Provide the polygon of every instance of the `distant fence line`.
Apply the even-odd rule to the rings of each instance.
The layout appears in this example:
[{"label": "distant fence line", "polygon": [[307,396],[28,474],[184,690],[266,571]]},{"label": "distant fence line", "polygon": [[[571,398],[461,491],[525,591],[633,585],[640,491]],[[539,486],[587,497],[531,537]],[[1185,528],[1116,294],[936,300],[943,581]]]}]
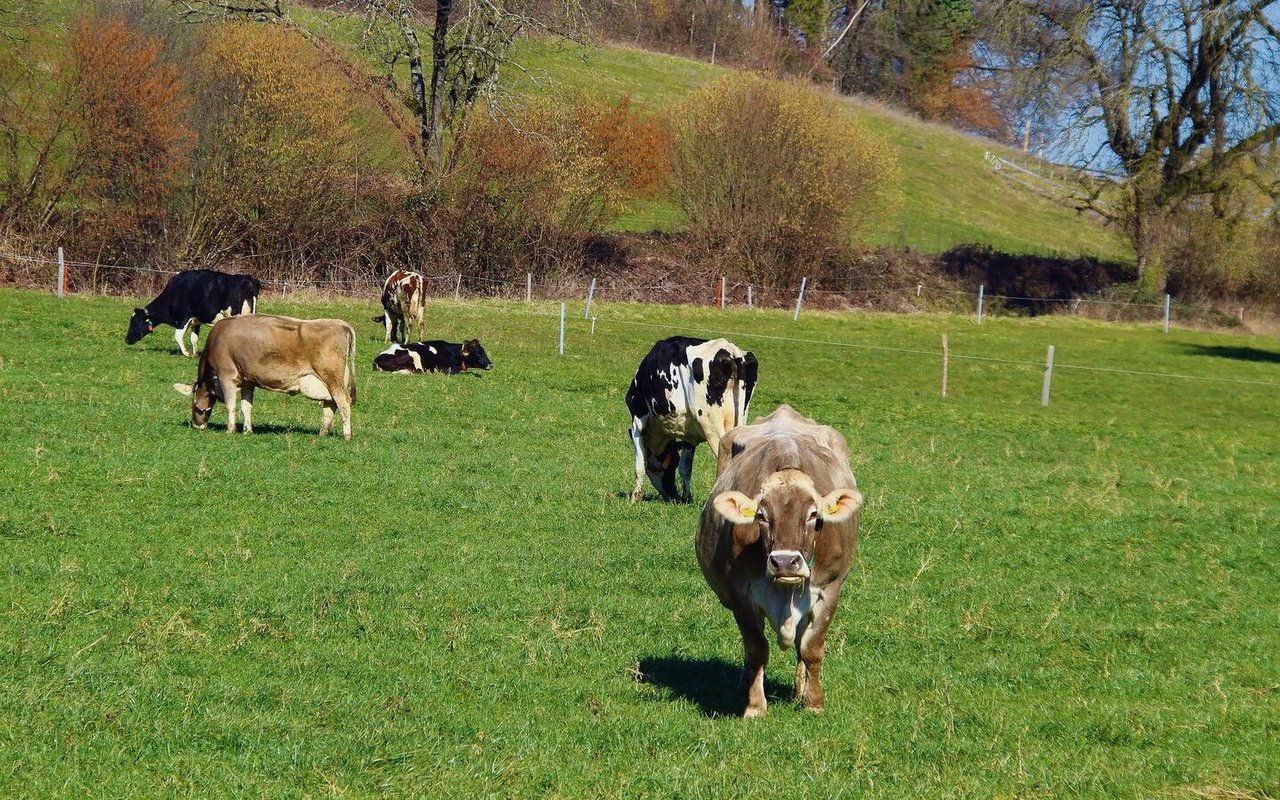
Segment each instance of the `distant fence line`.
[{"label": "distant fence line", "polygon": [[[619,319],[593,310],[592,302],[602,300],[595,278],[585,290],[580,283],[536,282],[529,274],[523,282],[449,273],[425,276],[431,284],[443,288],[453,287],[455,306],[484,312],[559,320],[559,354],[565,353],[565,329],[570,325],[585,327],[589,324],[588,335],[594,336],[597,325],[670,331],[671,325]],[[937,350],[786,336],[739,331],[703,329],[681,325],[681,332],[731,337],[747,341],[754,339],[804,345],[896,353],[932,360],[941,366],[941,396],[947,397],[949,361],[956,360],[1043,369],[1041,405],[1049,406],[1052,375],[1055,369],[1165,379],[1280,388],[1280,382],[1160,372],[1057,362],[1054,358],[1054,346],[1050,345],[1044,362],[951,352],[946,333],[941,336],[941,348]],[[331,280],[317,281],[264,280],[262,284],[277,288],[284,298],[294,291],[318,291],[333,295],[376,299],[381,292],[382,280]],[[61,294],[65,292],[67,269],[110,269],[171,276],[175,271],[4,254],[0,252],[0,262],[6,260],[57,268],[42,282],[27,282],[27,286],[50,286]],[[806,296],[845,296],[880,291],[871,289],[848,292],[808,289],[806,281],[793,290],[728,283],[722,277],[713,305],[724,305],[730,289],[746,288],[748,297],[775,295],[786,299],[767,307],[790,307],[794,295],[794,319],[798,319]],[[928,292],[977,298],[977,321],[980,325],[984,302],[993,299],[1102,304],[1164,309],[1165,329],[1168,333],[1169,303],[1160,304],[1094,300],[1060,300],[993,295],[930,287],[918,283],[913,287],[901,287],[897,291],[913,293],[917,298]],[[559,313],[528,308],[479,305],[468,301],[491,298],[518,300],[522,295],[525,300],[559,300]],[[626,286],[632,292],[677,290],[707,292],[706,282],[676,284],[666,282],[652,286]],[[481,283],[506,291],[468,292],[463,300],[463,283]],[[566,302],[583,302],[582,319],[568,318]],[[544,293],[535,297],[533,288],[541,288]],[[696,298],[685,296],[681,302],[690,303]]]},{"label": "distant fence line", "polygon": [[[1163,303],[1132,302],[1094,298],[1062,298],[991,294],[981,285],[977,292],[930,286],[924,283],[856,289],[822,289],[808,286],[806,277],[799,286],[790,288],[721,280],[688,282],[664,281],[648,284],[633,284],[584,276],[559,280],[536,280],[528,273],[523,281],[451,272],[425,276],[431,294],[508,299],[567,301],[585,298],[589,308],[591,301],[625,301],[770,308],[794,308],[794,319],[807,307],[830,310],[884,307],[919,310],[915,301],[929,295],[969,298],[978,325],[991,310],[990,302],[1057,304],[1077,314],[1082,308],[1095,306],[1137,311],[1140,318],[1162,321],[1166,334],[1172,324],[1175,310],[1205,311],[1211,309],[1184,304],[1176,308],[1166,293]],[[179,271],[64,259],[60,247],[58,258],[0,253],[0,262],[28,265],[22,274],[8,276],[13,283],[30,287],[49,286],[60,295],[75,285],[95,293],[106,293],[111,285],[98,277],[102,270],[167,277]],[[316,292],[351,297],[379,298],[383,280],[367,278],[293,279],[262,280],[263,286],[272,287],[284,297],[297,292]],[[1238,306],[1236,316],[1243,322],[1245,309]]]},{"label": "distant fence line", "polygon": [[[947,335],[942,333],[940,349],[907,348],[837,340],[782,336],[755,332],[693,327],[680,324],[680,332],[749,341],[753,339],[800,345],[895,353],[930,359],[941,367],[941,396],[947,397],[949,361],[954,360],[1005,365],[1043,370],[1041,405],[1049,406],[1052,376],[1055,369],[1171,380],[1279,388],[1280,382],[1106,367],[1085,364],[1054,362],[1054,345],[1048,345],[1045,362],[957,353],[950,350]],[[566,303],[560,302],[559,312],[481,305],[460,301],[453,305],[485,313],[496,313],[553,320],[559,318],[559,354],[565,354],[565,334],[569,324],[586,329],[582,332],[594,338],[596,325],[647,329],[670,333],[672,324],[616,319],[602,313],[577,319],[568,315]]]},{"label": "distant fence line", "polygon": [[[873,300],[885,301],[876,306],[916,310],[925,293],[970,298],[979,326],[992,301],[1067,306],[1074,312],[1094,306],[1138,311],[1138,319],[1161,319],[1168,334],[1175,309],[1168,293],[1162,303],[1131,302],[1079,297],[1034,297],[987,293],[983,284],[974,292],[936,287],[923,283],[862,289],[823,289],[808,287],[808,278],[802,279],[799,287],[791,288],[719,280],[709,285],[706,279],[691,283],[661,282],[650,284],[630,284],[609,280],[598,285],[595,278],[536,280],[530,273],[522,280],[456,273],[423,276],[436,296],[452,293],[455,301],[465,296],[552,301],[570,300],[623,301],[776,308],[795,307],[795,320],[806,305],[828,311],[874,306]],[[90,293],[105,293],[109,286],[98,278],[102,270],[148,275],[174,275],[180,271],[65,259],[60,247],[57,258],[0,253],[0,261],[35,266],[36,275],[18,275],[14,283],[31,286],[50,285],[59,296],[68,290],[74,274],[90,273]],[[367,278],[333,279],[274,279],[261,281],[287,298],[292,292],[320,292],[349,297],[379,297],[384,280]],[[1235,311],[1240,321],[1244,320],[1244,306]],[[1209,308],[1185,305],[1185,309],[1205,311]]]}]

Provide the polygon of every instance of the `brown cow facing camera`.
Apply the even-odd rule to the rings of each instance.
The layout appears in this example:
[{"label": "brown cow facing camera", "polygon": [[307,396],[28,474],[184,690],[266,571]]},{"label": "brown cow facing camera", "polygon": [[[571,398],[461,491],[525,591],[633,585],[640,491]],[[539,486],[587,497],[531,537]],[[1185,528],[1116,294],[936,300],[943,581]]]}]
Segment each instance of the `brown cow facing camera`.
[{"label": "brown cow facing camera", "polygon": [[797,646],[798,661],[794,684],[795,693],[807,710],[822,711],[824,701],[820,677],[826,634],[857,547],[859,510],[863,501],[850,467],[847,443],[841,434],[784,406],[753,424],[732,428],[720,441],[718,479],[702,511],[696,538],[697,555],[703,574],[723,605],[732,611],[743,639],[745,656],[741,684],[747,693],[746,718],[765,714],[764,674],[769,654],[765,623],[772,629],[782,650]]}]

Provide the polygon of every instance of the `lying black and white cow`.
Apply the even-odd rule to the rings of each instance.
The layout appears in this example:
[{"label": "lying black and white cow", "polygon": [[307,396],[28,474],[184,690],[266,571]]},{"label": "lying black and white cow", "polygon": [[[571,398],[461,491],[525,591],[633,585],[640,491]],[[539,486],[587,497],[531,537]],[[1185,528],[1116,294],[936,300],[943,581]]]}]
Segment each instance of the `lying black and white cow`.
[{"label": "lying black and white cow", "polygon": [[[728,430],[747,422],[748,407],[757,381],[758,364],[754,355],[721,338],[708,341],[689,337],[673,337],[657,342],[641,363],[625,399],[632,416],[630,435],[635,448],[636,481],[631,497],[633,502],[643,498],[643,480],[646,472],[663,499],[692,502],[690,487],[694,450],[698,443],[705,441],[717,455],[720,440]],[[682,487],[676,490],[677,471]]]},{"label": "lying black and white cow", "polygon": [[[175,327],[175,338],[183,355],[196,356],[200,324],[210,324],[223,317],[256,312],[256,301],[261,289],[261,283],[256,277],[201,269],[180,272],[173,276],[159,295],[145,307],[134,310],[125,339],[126,344],[132,345],[154,330],[157,325],[166,324]],[[187,352],[184,337],[189,332],[192,351]]]},{"label": "lying black and white cow", "polygon": [[394,345],[377,356],[374,361],[374,370],[403,374],[412,374],[424,372],[442,372],[453,374],[471,369],[493,370],[493,365],[477,338],[460,344],[436,340]]}]

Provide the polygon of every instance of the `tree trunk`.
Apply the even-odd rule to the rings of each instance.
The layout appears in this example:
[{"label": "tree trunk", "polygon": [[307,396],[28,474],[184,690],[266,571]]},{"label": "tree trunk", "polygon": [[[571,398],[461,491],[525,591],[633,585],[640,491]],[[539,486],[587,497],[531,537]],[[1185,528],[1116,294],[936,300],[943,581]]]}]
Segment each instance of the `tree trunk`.
[{"label": "tree trunk", "polygon": [[1161,211],[1152,200],[1139,193],[1136,198],[1130,229],[1130,233],[1136,256],[1137,279],[1140,285],[1147,286],[1158,292],[1164,292],[1165,282],[1158,240],[1159,236],[1159,219]]},{"label": "tree trunk", "polygon": [[447,54],[447,38],[452,10],[452,0],[437,0],[435,23],[432,33],[432,70],[429,100],[429,106],[424,124],[423,134],[425,147],[430,164],[438,177],[441,163],[442,108]]},{"label": "tree trunk", "polygon": [[401,26],[409,52],[409,62],[411,89],[416,106],[415,112],[419,122],[419,136],[425,151],[430,155],[430,143],[433,139],[425,93],[425,83],[420,46],[416,32],[406,11],[401,16]]}]

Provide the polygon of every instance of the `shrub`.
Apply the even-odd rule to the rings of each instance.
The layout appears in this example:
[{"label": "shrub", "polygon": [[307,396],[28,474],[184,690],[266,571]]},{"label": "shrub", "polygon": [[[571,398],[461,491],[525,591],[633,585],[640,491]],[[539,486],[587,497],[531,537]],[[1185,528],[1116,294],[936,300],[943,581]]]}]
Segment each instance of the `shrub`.
[{"label": "shrub", "polygon": [[346,222],[351,199],[347,189],[354,162],[347,89],[340,76],[325,66],[308,43],[297,33],[281,27],[246,23],[213,27],[195,65],[198,96],[202,99],[194,116],[201,140],[194,156],[195,171],[186,247],[192,256],[207,259],[226,254],[254,255],[284,250],[303,260],[310,249],[332,242]]},{"label": "shrub", "polygon": [[163,221],[165,206],[186,163],[193,134],[181,119],[187,104],[175,67],[160,63],[161,42],[131,30],[123,20],[92,17],[80,21],[72,28],[71,43],[73,104],[70,122],[73,145],[71,174],[75,177],[75,196],[83,208],[82,233],[99,256],[122,259],[146,248]]},{"label": "shrub", "polygon": [[841,112],[834,101],[805,86],[737,73],[721,79],[690,95],[673,114],[674,131],[672,189],[699,242],[725,259],[725,274],[759,283],[793,283],[802,274],[812,275],[839,259],[873,214],[888,207],[886,187],[891,184],[897,166],[887,143]]},{"label": "shrub", "polygon": [[660,121],[634,109],[625,98],[616,105],[582,95],[558,103],[534,102],[507,116],[485,120],[466,131],[458,165],[445,186],[458,269],[492,278],[509,278],[527,270],[540,274],[578,258],[584,235],[617,214],[626,200],[652,194],[662,186],[668,170],[668,135]]}]

